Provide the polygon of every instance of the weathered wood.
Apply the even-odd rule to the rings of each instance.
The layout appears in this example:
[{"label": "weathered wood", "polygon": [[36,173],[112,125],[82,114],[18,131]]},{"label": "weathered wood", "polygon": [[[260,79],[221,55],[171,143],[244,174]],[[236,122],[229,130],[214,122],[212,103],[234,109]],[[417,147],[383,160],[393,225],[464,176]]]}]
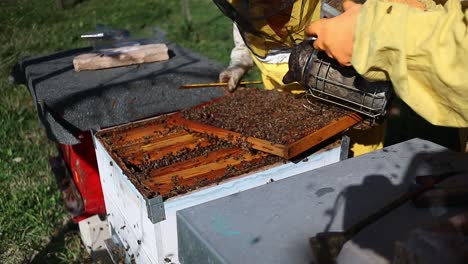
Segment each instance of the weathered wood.
[{"label": "weathered wood", "polygon": [[[206,182],[221,181],[225,176],[229,177],[228,173],[228,167],[232,168],[235,170],[244,170],[242,167],[243,162],[238,162],[236,159],[236,162],[225,161],[227,166],[220,166],[216,168],[216,165],[211,167],[209,171],[202,172],[198,174],[191,177],[180,178],[176,181],[176,185],[183,189],[187,187],[194,186],[202,187],[206,186]],[[164,197],[172,191],[174,190],[174,183],[171,182],[171,184],[158,183],[152,188],[155,189]],[[250,157],[243,156],[245,162],[255,163],[261,160],[268,154],[262,153],[253,155],[251,154],[244,154]],[[243,172],[253,171],[250,169],[248,169]],[[158,178],[154,181],[157,182]]]},{"label": "weathered wood", "polygon": [[117,67],[130,65],[168,60],[169,59],[168,48],[166,44],[147,44],[149,45],[133,46],[102,50],[98,53],[89,53],[78,55],[73,59],[74,71],[93,70]]},{"label": "weathered wood", "polygon": [[233,166],[241,164],[243,162],[258,159],[266,155],[261,153],[260,154],[244,153],[241,149],[235,148],[209,153],[207,157],[201,157],[190,160],[186,162],[177,163],[151,172],[151,179],[146,181],[145,184],[150,187],[160,183],[167,184],[172,182],[175,177],[179,179],[185,179],[209,175],[215,171],[222,170],[226,170],[228,166]]},{"label": "weathered wood", "polygon": [[144,152],[147,153],[143,156],[139,155],[130,155],[128,161],[132,164],[136,165],[140,165],[146,162],[152,162],[160,159],[167,155],[173,153],[177,153],[185,149],[188,150],[193,150],[200,147],[206,147],[212,144],[209,141],[203,138],[196,138],[192,140],[185,142],[179,142],[173,145],[161,148],[157,148],[150,151]]},{"label": "weathered wood", "polygon": [[205,156],[201,156],[185,161],[180,162],[175,164],[151,171],[150,174],[150,178],[159,178],[164,175],[188,169],[196,168],[202,166],[225,159],[228,157],[238,155],[242,153],[242,149],[236,148],[230,148],[228,149],[224,149],[214,152],[209,153]]},{"label": "weathered wood", "polygon": [[139,144],[133,145],[119,152],[120,155],[127,156],[137,155],[140,153],[145,153],[149,151],[152,151],[174,145],[179,143],[192,141],[194,138],[194,136],[184,131],[181,131],[176,133],[167,135],[167,136],[160,139],[156,141],[152,141],[144,142]]},{"label": "weathered wood", "polygon": [[115,140],[114,144],[118,146],[118,148],[122,148],[131,145],[145,141],[146,138],[157,138],[166,135],[169,131],[171,129],[163,124],[153,124],[146,126],[136,127],[132,129],[132,133],[126,136]]},{"label": "weathered wood", "polygon": [[229,173],[228,168],[232,168],[236,170],[246,170],[242,167],[246,162],[255,163],[260,161],[265,158],[268,154],[260,152],[254,154],[236,147],[210,152],[206,155],[201,156],[167,166],[152,170],[148,179],[143,182],[144,185],[157,192],[164,197],[166,197],[178,188],[193,188],[193,186],[202,187],[206,185],[206,182],[213,182],[217,180],[221,180]]},{"label": "weathered wood", "polygon": [[175,132],[172,126],[167,125],[167,115],[152,118],[142,121],[138,121],[124,125],[118,126],[107,132],[103,136],[103,138],[112,138],[112,149],[115,151],[124,149],[129,147],[133,145],[139,144],[149,140],[154,140]]}]

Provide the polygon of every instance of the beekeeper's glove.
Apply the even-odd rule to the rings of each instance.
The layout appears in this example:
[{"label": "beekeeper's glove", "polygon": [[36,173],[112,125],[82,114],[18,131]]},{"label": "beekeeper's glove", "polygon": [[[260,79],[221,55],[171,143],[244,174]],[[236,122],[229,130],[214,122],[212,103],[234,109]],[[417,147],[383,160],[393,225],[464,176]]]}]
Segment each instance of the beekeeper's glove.
[{"label": "beekeeper's glove", "polygon": [[234,24],[233,29],[233,35],[235,46],[231,52],[231,57],[230,66],[219,74],[219,82],[228,82],[228,90],[231,92],[235,91],[239,84],[243,76],[252,68],[254,64],[250,51],[244,42],[236,26]]}]

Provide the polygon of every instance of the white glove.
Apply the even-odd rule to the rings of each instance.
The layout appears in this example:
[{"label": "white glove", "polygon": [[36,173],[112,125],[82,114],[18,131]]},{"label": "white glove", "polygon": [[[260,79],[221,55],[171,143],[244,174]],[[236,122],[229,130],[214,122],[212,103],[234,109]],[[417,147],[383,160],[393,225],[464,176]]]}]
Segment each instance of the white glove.
[{"label": "white glove", "polygon": [[219,82],[228,82],[228,89],[231,93],[237,88],[243,76],[253,67],[254,63],[250,53],[249,48],[245,44],[236,25],[233,25],[233,37],[235,46],[231,52],[231,57],[230,66],[219,74]]},{"label": "white glove", "polygon": [[219,81],[222,82],[226,82],[228,83],[227,87],[230,92],[234,92],[237,88],[243,76],[247,73],[248,69],[238,66],[231,66],[226,69],[220,73],[219,77]]}]

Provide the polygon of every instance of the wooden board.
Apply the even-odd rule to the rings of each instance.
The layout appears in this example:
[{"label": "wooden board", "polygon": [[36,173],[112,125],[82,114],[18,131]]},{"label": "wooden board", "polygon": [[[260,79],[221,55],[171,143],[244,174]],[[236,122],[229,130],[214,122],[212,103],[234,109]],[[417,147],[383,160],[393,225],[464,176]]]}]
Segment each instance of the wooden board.
[{"label": "wooden board", "polygon": [[149,45],[133,46],[102,50],[98,53],[89,53],[78,55],[73,59],[74,71],[93,70],[117,67],[130,65],[168,60],[169,59],[168,48],[166,44],[147,44]]},{"label": "wooden board", "polygon": [[252,148],[278,156],[282,157],[286,159],[290,159],[300,154],[313,147],[362,121],[362,117],[354,113],[340,118],[331,122],[317,131],[310,134],[288,145],[276,144],[265,140],[252,137],[245,137],[238,133],[220,128],[188,120],[183,118],[180,112],[170,117],[170,122],[175,125],[185,126],[190,130],[195,132],[211,134],[215,136],[234,143],[242,140],[250,143]]},{"label": "wooden board", "polygon": [[[218,139],[204,137],[197,133],[187,132],[184,128],[168,121],[175,115],[164,116],[100,131],[96,135],[119,166],[139,190],[144,194],[154,193],[160,195],[165,199],[192,190],[222,181],[227,178],[239,175],[279,161],[277,157],[261,152],[253,152],[233,146]],[[180,161],[170,162],[166,165],[160,165],[164,161],[172,161],[167,157],[175,157],[179,153],[184,153],[180,157]],[[189,157],[185,160],[182,156]]]}]

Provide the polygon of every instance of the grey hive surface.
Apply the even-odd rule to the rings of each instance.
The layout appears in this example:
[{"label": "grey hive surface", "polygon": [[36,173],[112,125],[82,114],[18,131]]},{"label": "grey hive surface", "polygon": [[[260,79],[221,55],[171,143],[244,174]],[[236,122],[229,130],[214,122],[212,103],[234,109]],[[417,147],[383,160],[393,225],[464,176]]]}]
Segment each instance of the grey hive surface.
[{"label": "grey hive surface", "polygon": [[[468,171],[468,158],[466,154],[457,153],[430,142],[418,138],[377,151],[337,163],[229,196],[182,210],[177,213],[179,248],[179,258],[182,263],[299,263],[310,264],[314,262],[308,240],[317,233],[325,231],[341,231],[386,205],[407,190],[415,176],[462,170]],[[415,228],[434,224],[437,218],[446,217],[467,208],[418,209],[407,203],[365,229],[344,246],[337,263],[378,263],[383,259],[392,259],[396,240],[405,241],[409,231]],[[448,186],[468,186],[468,174],[462,174],[441,183]]]},{"label": "grey hive surface", "polygon": [[103,128],[126,123],[137,120],[194,106],[222,95],[221,89],[215,88],[179,90],[179,85],[193,83],[205,83],[217,81],[219,72],[223,69],[222,65],[173,43],[168,43],[171,58],[167,61],[92,71],[74,72],[72,61],[77,54],[90,52],[92,48],[82,48],[41,56],[26,58],[16,66],[15,79],[26,84],[30,91],[36,106],[40,120],[50,139],[63,144],[76,144],[80,141],[74,136],[81,131]]}]

